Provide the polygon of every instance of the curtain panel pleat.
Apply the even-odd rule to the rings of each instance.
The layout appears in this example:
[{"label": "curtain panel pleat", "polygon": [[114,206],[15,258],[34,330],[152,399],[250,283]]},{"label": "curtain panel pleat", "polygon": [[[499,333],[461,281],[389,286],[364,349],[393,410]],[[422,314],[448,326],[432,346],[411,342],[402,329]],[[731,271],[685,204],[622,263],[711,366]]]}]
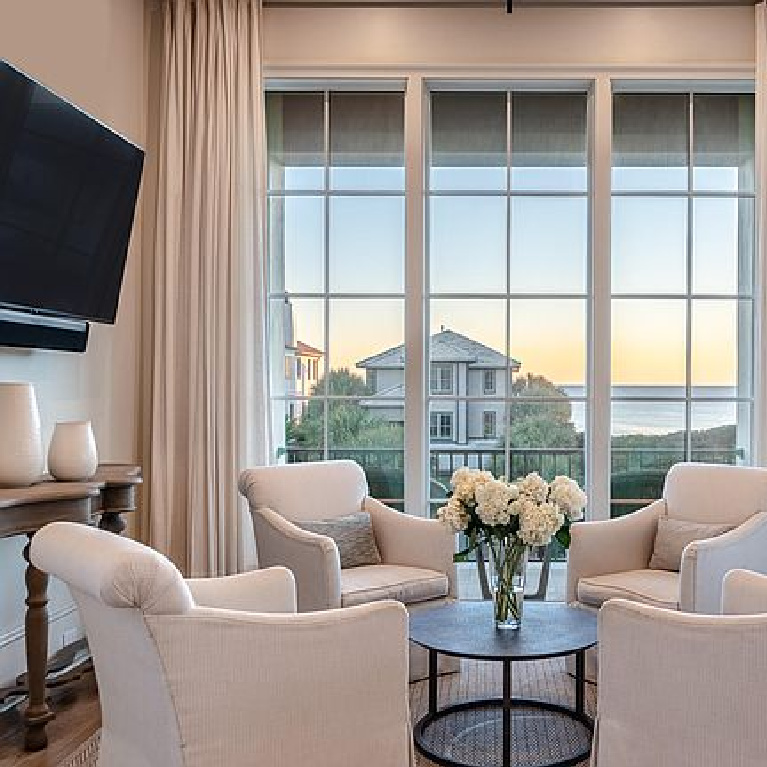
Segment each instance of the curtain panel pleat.
[{"label": "curtain panel pleat", "polygon": [[148,195],[153,233],[144,284],[147,311],[145,335],[145,509],[149,519],[143,536],[189,575],[223,575],[245,567],[240,526],[249,521],[236,488],[240,469],[265,461],[266,432],[265,335],[263,288],[263,103],[261,73],[260,3],[253,0],[166,0],[157,9],[156,54],[149,98],[160,110],[154,131],[153,192]]}]

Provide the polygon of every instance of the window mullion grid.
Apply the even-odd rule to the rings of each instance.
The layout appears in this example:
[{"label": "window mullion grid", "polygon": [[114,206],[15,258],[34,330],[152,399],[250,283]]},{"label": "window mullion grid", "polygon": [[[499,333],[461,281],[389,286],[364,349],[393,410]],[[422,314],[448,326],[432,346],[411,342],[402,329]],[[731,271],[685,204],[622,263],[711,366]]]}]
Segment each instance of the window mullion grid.
[{"label": "window mullion grid", "polygon": [[589,268],[589,327],[587,349],[588,360],[587,377],[586,479],[589,498],[588,514],[590,519],[606,519],[610,517],[611,441],[611,345],[612,337],[611,320],[612,302],[611,283],[612,129],[612,83],[607,75],[600,75],[595,80],[589,104],[590,171]]},{"label": "window mullion grid", "polygon": [[404,99],[405,223],[405,286],[404,309],[405,322],[404,335],[406,367],[405,371],[404,482],[405,510],[417,515],[430,516],[430,461],[429,446],[431,425],[429,415],[430,370],[428,362],[428,343],[425,337],[429,324],[429,306],[425,299],[429,270],[424,243],[428,235],[428,171],[426,161],[427,131],[423,130],[428,121],[428,95],[422,76],[412,74],[407,79]]},{"label": "window mullion grid", "polygon": [[692,91],[688,95],[688,154],[686,256],[686,312],[685,341],[685,456],[687,461],[692,460],[692,430],[691,426],[692,412],[692,381],[693,305],[692,301],[693,283],[693,209],[694,205],[693,192],[693,163],[694,151],[693,142],[694,138],[693,113],[694,98]]},{"label": "window mullion grid", "polygon": [[511,448],[512,416],[512,385],[511,342],[511,224],[512,208],[511,204],[512,178],[512,122],[513,118],[512,109],[512,92],[509,88],[506,92],[506,243],[505,275],[506,279],[505,289],[506,321],[505,344],[506,366],[505,374],[506,378],[505,401],[504,408],[506,425],[504,440],[504,463],[506,467],[506,474],[511,478],[512,469]]},{"label": "window mullion grid", "polygon": [[329,192],[330,184],[330,94],[329,90],[323,90],[323,158],[324,162],[323,201],[324,231],[323,254],[324,259],[323,310],[325,345],[325,365],[324,388],[322,393],[323,413],[323,456],[326,461],[329,457],[329,447],[330,431],[329,427],[330,409],[330,403],[329,399],[331,350],[330,335],[330,314],[329,310],[330,290],[330,212],[329,208],[330,200]]}]

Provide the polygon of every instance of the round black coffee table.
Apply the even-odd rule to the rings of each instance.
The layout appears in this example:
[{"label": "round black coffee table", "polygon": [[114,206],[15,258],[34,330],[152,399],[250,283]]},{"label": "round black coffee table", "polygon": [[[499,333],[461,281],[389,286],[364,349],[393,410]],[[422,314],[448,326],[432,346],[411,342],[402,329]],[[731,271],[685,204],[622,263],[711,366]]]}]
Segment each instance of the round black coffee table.
[{"label": "round black coffee table", "polygon": [[[594,613],[559,603],[525,602],[522,627],[517,630],[495,629],[491,602],[463,601],[416,612],[410,616],[410,639],[429,650],[429,712],[415,724],[414,738],[417,749],[433,762],[450,767],[565,767],[577,764],[589,756],[594,723],[585,711],[585,650],[597,643],[597,619]],[[439,653],[458,657],[503,662],[502,698],[479,699],[437,708],[437,657]],[[575,709],[543,701],[512,697],[512,663],[571,655],[576,656]]]}]

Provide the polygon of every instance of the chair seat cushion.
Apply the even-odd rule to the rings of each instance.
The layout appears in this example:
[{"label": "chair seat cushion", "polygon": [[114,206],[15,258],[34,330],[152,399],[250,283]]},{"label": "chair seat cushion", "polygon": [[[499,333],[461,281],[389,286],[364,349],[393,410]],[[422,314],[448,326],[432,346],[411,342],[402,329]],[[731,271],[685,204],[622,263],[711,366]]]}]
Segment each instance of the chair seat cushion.
[{"label": "chair seat cushion", "polygon": [[445,574],[434,570],[396,565],[381,564],[361,566],[341,571],[341,600],[344,607],[362,604],[385,599],[394,599],[406,604],[410,604],[443,597],[448,594],[448,580]]},{"label": "chair seat cushion", "polygon": [[679,609],[679,574],[675,572],[659,570],[642,569],[579,579],[577,590],[578,601],[589,606],[600,607],[607,599],[617,597],[649,605],[671,609]]}]

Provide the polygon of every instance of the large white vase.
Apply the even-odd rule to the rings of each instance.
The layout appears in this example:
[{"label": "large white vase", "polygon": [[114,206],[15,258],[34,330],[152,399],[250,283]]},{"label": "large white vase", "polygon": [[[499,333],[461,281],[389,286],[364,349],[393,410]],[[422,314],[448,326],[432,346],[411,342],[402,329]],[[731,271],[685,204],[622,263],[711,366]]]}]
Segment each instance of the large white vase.
[{"label": "large white vase", "polygon": [[48,470],[58,481],[74,481],[90,479],[94,474],[98,465],[98,458],[95,440],[90,421],[74,421],[70,422],[58,422],[55,427],[48,454]]},{"label": "large white vase", "polygon": [[0,382],[0,486],[9,487],[20,487],[32,484],[40,479],[44,468],[44,455],[42,443],[40,419],[33,385],[25,383]]}]

